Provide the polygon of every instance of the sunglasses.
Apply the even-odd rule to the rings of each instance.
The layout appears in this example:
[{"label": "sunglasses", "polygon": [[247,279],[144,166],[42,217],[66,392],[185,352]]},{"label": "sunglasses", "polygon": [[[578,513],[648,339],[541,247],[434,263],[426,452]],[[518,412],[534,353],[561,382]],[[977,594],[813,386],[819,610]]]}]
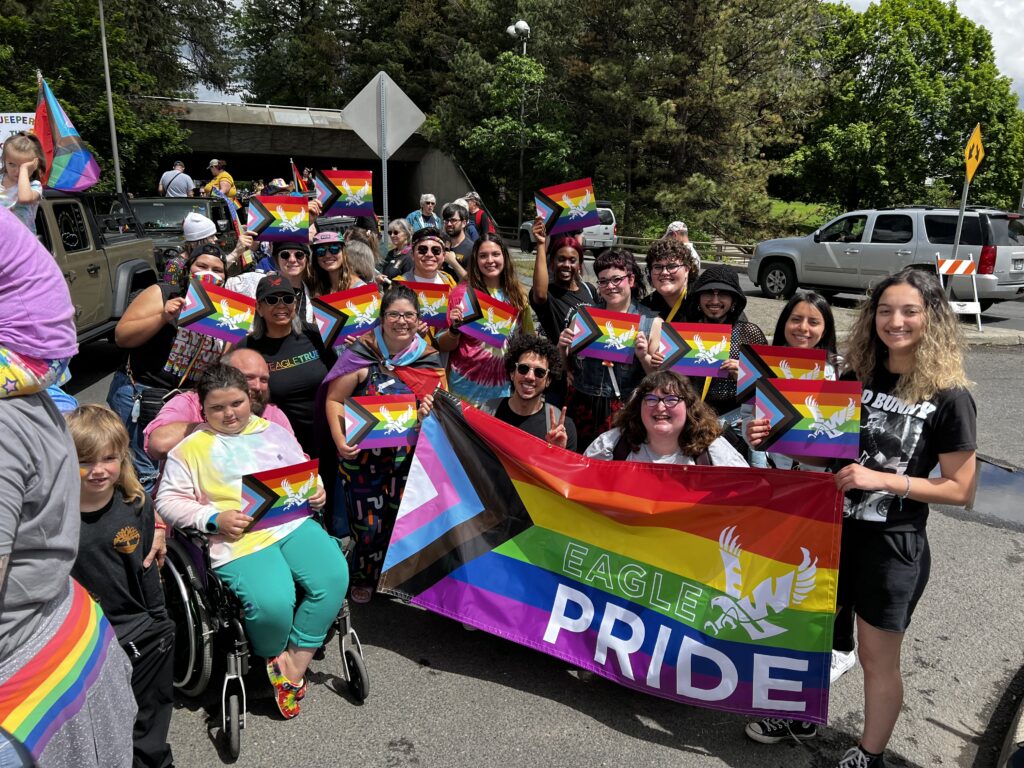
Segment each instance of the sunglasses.
[{"label": "sunglasses", "polygon": [[548,370],[542,367],[532,367],[524,363],[518,363],[515,368],[519,375],[524,376],[528,375],[532,369],[534,376],[538,379],[543,379],[548,375]]},{"label": "sunglasses", "polygon": [[648,394],[643,397],[642,401],[645,406],[649,408],[656,408],[659,403],[663,403],[666,408],[670,410],[676,407],[682,401],[681,397],[673,395],[665,396],[660,397],[652,394]]},{"label": "sunglasses", "polygon": [[623,280],[627,279],[628,275],[623,275],[621,276],[603,279],[599,279],[597,283],[599,287],[616,287],[620,285]]},{"label": "sunglasses", "polygon": [[304,261],[307,257],[307,253],[300,251],[281,251],[278,255],[278,259],[289,260]]},{"label": "sunglasses", "polygon": [[416,253],[420,255],[424,255],[431,254],[437,256],[442,255],[443,251],[441,247],[437,246],[429,247],[431,246],[420,246],[416,248]]},{"label": "sunglasses", "polygon": [[339,242],[328,246],[317,246],[315,249],[315,254],[318,258],[326,255],[329,253],[333,255],[339,254],[342,250],[342,246]]},{"label": "sunglasses", "polygon": [[292,294],[287,294],[283,295],[270,295],[261,300],[268,306],[275,306],[280,302],[286,305],[290,305],[294,304],[296,300],[296,296]]}]

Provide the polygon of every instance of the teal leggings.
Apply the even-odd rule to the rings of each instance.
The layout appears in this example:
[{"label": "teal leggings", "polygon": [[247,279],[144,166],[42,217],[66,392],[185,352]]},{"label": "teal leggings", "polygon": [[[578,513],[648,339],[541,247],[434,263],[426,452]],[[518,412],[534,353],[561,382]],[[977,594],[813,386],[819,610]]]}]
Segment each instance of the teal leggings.
[{"label": "teal leggings", "polygon": [[[341,607],[348,588],[348,567],[337,543],[314,520],[307,520],[287,536],[273,545],[220,566],[216,572],[239,598],[244,606],[247,633],[255,655],[267,658],[277,657],[290,644],[300,648],[319,648]],[[302,599],[296,607],[296,584],[302,589]]]}]

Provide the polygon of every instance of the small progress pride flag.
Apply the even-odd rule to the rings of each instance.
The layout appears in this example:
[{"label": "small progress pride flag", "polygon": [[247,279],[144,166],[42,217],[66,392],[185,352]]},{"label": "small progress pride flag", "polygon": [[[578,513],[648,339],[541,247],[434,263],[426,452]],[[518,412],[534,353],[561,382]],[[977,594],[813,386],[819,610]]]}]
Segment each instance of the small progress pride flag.
[{"label": "small progress pride flag", "polygon": [[247,229],[255,234],[259,240],[277,242],[293,241],[308,243],[309,218],[308,199],[301,195],[254,196],[249,203]]},{"label": "small progress pride flag", "polygon": [[536,213],[544,219],[546,232],[549,238],[567,232],[578,231],[590,226],[600,224],[600,218],[597,209],[593,185],[590,177],[541,189],[535,196]]},{"label": "small progress pride flag", "polygon": [[406,447],[416,444],[418,417],[418,409],[415,394],[382,395],[347,398],[344,405],[346,442],[361,449]]},{"label": "small progress pride flag", "polygon": [[178,318],[178,326],[219,339],[227,343],[238,343],[245,339],[252,327],[256,303],[254,298],[237,293],[194,277],[190,282],[185,304]]},{"label": "small progress pride flag", "polygon": [[860,451],[860,416],[862,388],[860,382],[794,379],[790,380],[763,378],[756,385],[755,410],[757,418],[769,418],[771,431],[759,450],[770,450],[787,455],[857,459]]},{"label": "small progress pride flag", "polygon": [[242,478],[241,512],[254,518],[246,532],[266,529],[312,515],[309,499],[318,491],[318,460],[312,460],[276,469],[247,475]]},{"label": "small progress pride flag", "polygon": [[485,344],[499,348],[503,348],[514,329],[519,312],[515,307],[484,292],[471,288],[467,288],[462,299],[463,321],[457,330]]},{"label": "small progress pride flag", "polygon": [[674,371],[684,376],[724,377],[728,374],[722,372],[722,363],[729,358],[731,342],[732,325],[693,323],[662,323],[659,350],[664,359],[660,369]]},{"label": "small progress pride flag", "polygon": [[416,293],[422,320],[430,327],[436,330],[447,328],[448,295],[451,289],[450,285],[406,281],[401,283]]},{"label": "small progress pride flag", "polygon": [[636,338],[638,333],[640,318],[639,314],[623,313],[589,307],[581,307],[572,320],[573,339],[570,345],[570,353],[583,357],[589,357],[611,362],[628,364],[634,360]]},{"label": "small progress pride flag", "polygon": [[325,344],[329,349],[338,346],[345,341],[364,334],[379,324],[380,316],[381,295],[376,285],[369,284],[313,299],[314,321]]},{"label": "small progress pride flag", "polygon": [[796,379],[816,381],[825,379],[827,352],[822,349],[809,349],[784,346],[746,345],[740,347],[737,381],[737,397],[742,401],[748,401],[754,398],[756,385],[761,378],[774,379]]},{"label": "small progress pride flag", "polygon": [[315,173],[314,180],[314,192],[323,212],[322,216],[374,216],[372,188],[372,171],[352,171],[322,170]]}]

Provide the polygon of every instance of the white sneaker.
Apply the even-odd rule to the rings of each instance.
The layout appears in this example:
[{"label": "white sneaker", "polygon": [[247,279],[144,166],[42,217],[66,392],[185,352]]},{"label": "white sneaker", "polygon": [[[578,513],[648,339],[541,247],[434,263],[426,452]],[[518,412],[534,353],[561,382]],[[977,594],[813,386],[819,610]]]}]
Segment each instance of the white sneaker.
[{"label": "white sneaker", "polygon": [[852,651],[848,652],[833,650],[831,657],[830,683],[834,684],[840,677],[855,666],[857,662],[856,653]]}]

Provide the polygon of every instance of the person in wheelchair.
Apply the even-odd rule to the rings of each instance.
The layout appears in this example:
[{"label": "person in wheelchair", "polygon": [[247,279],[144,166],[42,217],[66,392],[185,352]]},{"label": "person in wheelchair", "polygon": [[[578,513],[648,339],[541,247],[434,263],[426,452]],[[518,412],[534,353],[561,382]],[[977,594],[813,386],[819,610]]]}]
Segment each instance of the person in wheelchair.
[{"label": "person in wheelchair", "polygon": [[[251,414],[247,378],[233,367],[215,363],[199,380],[198,393],[205,423],[170,451],[155,503],[162,517],[176,527],[200,529],[209,535],[211,563],[222,581],[236,594],[244,607],[246,630],[255,654],[267,658],[267,671],[281,715],[289,719],[298,715],[306,689],[305,672],[340,610],[348,586],[348,567],[338,546],[310,515],[250,530],[253,519],[240,511],[243,475],[287,467],[307,460],[296,438],[283,428]],[[318,476],[315,493],[306,503],[309,511],[322,509],[326,496]],[[295,585],[301,587],[301,599],[297,602]]]}]

